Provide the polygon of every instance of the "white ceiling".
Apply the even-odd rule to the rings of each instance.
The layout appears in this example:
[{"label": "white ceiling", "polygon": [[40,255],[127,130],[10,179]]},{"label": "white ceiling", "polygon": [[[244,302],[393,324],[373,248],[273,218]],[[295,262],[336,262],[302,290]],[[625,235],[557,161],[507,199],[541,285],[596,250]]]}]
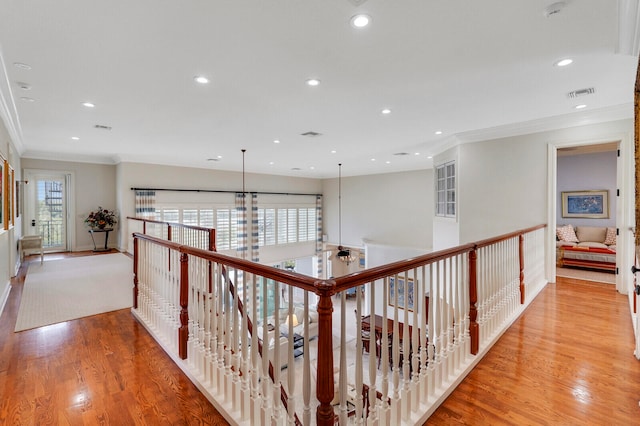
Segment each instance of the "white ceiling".
[{"label": "white ceiling", "polygon": [[[246,171],[318,178],[337,176],[340,161],[345,176],[430,168],[429,156],[454,143],[478,139],[483,135],[500,136],[546,127],[558,127],[632,116],[637,57],[616,51],[629,40],[623,29],[637,26],[637,13],[619,20],[618,2],[607,0],[567,0],[562,12],[547,17],[543,11],[552,1],[534,0],[367,0],[202,0],[198,1],[144,0],[99,0],[19,1],[0,0],[0,47],[7,80],[0,82],[1,111],[22,157],[108,162],[130,161],[180,165],[241,171],[243,147],[246,151]],[[348,20],[357,13],[367,13],[373,20],[365,29],[353,29]],[[567,92],[593,87],[596,93],[577,99],[569,99]],[[567,56],[574,63],[561,69],[552,64]],[[193,76],[204,75],[212,81],[205,86],[194,83]],[[317,88],[304,84],[310,77],[322,80]],[[300,135],[308,130],[323,134],[312,138]],[[30,64],[30,71],[14,66],[15,62]],[[80,105],[87,100],[97,105],[92,110]],[[29,83],[31,90],[22,90],[16,82]],[[619,0],[627,8],[638,0]],[[96,130],[95,124],[109,126],[112,130]],[[581,111],[573,109],[580,102],[588,105]],[[391,108],[391,114],[381,115],[382,108]]]}]

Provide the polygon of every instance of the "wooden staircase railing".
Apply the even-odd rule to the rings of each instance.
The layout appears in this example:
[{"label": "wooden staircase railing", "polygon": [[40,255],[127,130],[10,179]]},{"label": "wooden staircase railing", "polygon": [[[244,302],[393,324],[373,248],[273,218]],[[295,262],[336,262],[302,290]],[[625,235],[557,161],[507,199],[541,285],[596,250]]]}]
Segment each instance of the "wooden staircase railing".
[{"label": "wooden staircase railing", "polygon": [[[134,234],[134,314],[143,322],[158,322],[149,327],[168,332],[158,340],[176,340],[179,355],[205,377],[206,385],[231,401],[230,411],[238,411],[246,424],[257,424],[272,418],[279,424],[287,419],[296,423],[309,424],[309,414],[315,405],[310,403],[309,338],[305,339],[302,396],[291,392],[287,396],[280,381],[277,343],[267,372],[262,369],[257,355],[264,357],[262,344],[253,337],[255,319],[267,325],[266,311],[257,319],[244,310],[246,301],[251,307],[265,301],[258,298],[258,287],[265,291],[267,282],[273,281],[276,290],[284,284],[317,296],[318,330],[315,395],[317,402],[315,424],[325,425],[367,418],[374,421],[383,415],[391,423],[419,422],[428,415],[438,397],[474,359],[473,355],[480,354],[502,329],[544,285],[544,224],[493,238],[366,270],[330,280],[322,280],[212,252],[165,241],[148,235]],[[363,302],[361,292],[356,292],[357,313],[367,309],[393,319],[393,340],[385,333],[381,338],[382,354],[370,353],[368,365],[356,356],[354,378],[343,360],[347,349],[339,348],[340,367],[336,381],[333,334],[345,335],[346,321],[341,320],[337,329],[333,323],[333,296],[340,296],[341,309],[345,309],[346,290],[364,285],[368,300]],[[400,283],[413,283],[413,302],[429,295],[428,310],[414,304],[413,311],[399,308],[398,290],[389,301],[391,287]],[[355,381],[355,389],[368,388],[366,405],[360,396],[355,399],[355,415],[347,415],[346,388],[348,380]],[[171,252],[180,253],[180,275],[166,280],[166,271],[160,270],[172,257]],[[275,391],[284,407],[296,397],[303,399],[302,422],[294,405],[283,416],[273,397]],[[399,322],[420,331],[401,342],[397,339]],[[241,318],[225,309],[227,301],[218,300],[228,290]],[[400,353],[405,353],[402,364],[387,365],[391,353],[396,360]],[[332,406],[337,385],[340,397],[339,406]],[[179,289],[179,309],[174,307],[174,292]],[[241,290],[231,282],[232,275],[240,280]],[[356,352],[363,349],[359,337],[356,341]],[[309,329],[308,318],[303,318],[306,333]],[[232,342],[238,354],[226,346]],[[291,377],[293,366],[289,365],[287,374]],[[293,342],[290,338],[289,351],[293,352]],[[268,332],[263,326],[263,342]],[[241,336],[241,330],[248,330],[247,336]],[[363,373],[369,371],[368,384]],[[407,291],[404,303],[410,303]],[[384,362],[374,362],[379,355]],[[358,318],[356,328],[363,326]],[[378,363],[382,378],[378,379]],[[258,343],[254,352],[252,341]]]}]

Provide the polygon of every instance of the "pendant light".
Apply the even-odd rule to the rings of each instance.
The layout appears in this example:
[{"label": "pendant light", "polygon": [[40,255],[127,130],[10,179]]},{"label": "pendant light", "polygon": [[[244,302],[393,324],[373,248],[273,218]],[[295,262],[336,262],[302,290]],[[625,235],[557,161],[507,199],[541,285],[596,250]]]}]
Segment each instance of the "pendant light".
[{"label": "pendant light", "polygon": [[352,255],[349,249],[345,249],[342,245],[341,240],[342,231],[341,222],[342,219],[341,214],[341,168],[343,164],[339,163],[339,222],[339,240],[338,253],[336,254],[336,258],[348,265],[355,260],[355,256]]}]

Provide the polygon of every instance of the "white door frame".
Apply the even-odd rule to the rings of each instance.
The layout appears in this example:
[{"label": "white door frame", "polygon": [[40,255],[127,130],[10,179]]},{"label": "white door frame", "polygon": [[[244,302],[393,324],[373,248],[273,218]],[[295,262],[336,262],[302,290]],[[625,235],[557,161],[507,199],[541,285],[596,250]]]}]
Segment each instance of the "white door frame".
[{"label": "white door frame", "polygon": [[30,183],[25,186],[23,202],[24,202],[23,235],[31,235],[35,232],[32,229],[31,223],[35,218],[35,207],[34,203],[35,197],[35,178],[39,176],[56,176],[64,179],[65,187],[65,210],[66,214],[65,221],[65,246],[62,250],[73,251],[76,232],[75,231],[75,204],[72,200],[72,196],[75,192],[75,175],[73,171],[59,170],[31,169],[24,169],[24,179]]},{"label": "white door frame", "polygon": [[635,355],[640,360],[640,317],[633,312],[634,299],[633,284],[634,277],[631,272],[632,260],[635,255],[634,239],[632,231],[635,226],[635,202],[634,142],[633,133],[619,133],[591,140],[570,140],[550,142],[548,146],[548,183],[547,246],[547,280],[552,283],[556,282],[555,236],[557,207],[557,149],[562,148],[605,143],[618,142],[620,153],[617,164],[617,187],[620,191],[620,195],[617,200],[616,219],[616,226],[619,230],[616,254],[616,262],[618,270],[616,277],[616,289],[619,293],[628,295],[630,312],[634,325],[636,341]]}]

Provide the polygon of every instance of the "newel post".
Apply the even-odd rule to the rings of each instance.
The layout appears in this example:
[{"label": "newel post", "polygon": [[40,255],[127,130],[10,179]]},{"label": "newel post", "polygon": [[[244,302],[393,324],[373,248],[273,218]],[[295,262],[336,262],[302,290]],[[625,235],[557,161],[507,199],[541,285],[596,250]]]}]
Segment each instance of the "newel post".
[{"label": "newel post", "polygon": [[133,259],[133,306],[134,310],[138,308],[138,268],[139,256],[138,249],[139,251],[138,239],[134,234],[133,247],[133,252],[134,250]]},{"label": "newel post", "polygon": [[317,309],[319,318],[318,323],[319,328],[318,339],[316,394],[320,404],[317,408],[316,415],[316,421],[319,426],[328,425],[334,425],[334,412],[331,403],[334,397],[333,354],[332,331],[332,312],[333,314],[332,296],[329,291],[335,285],[335,281],[325,281],[316,284],[320,292],[320,298]]},{"label": "newel post", "polygon": [[188,270],[188,255],[185,253],[180,253],[180,303],[181,307],[180,314],[180,327],[178,332],[179,346],[179,355],[181,359],[187,359],[188,320],[188,291],[189,287]]},{"label": "newel post", "polygon": [[208,248],[209,251],[216,251],[216,244],[215,246],[216,239],[216,234],[215,229],[210,229],[208,233],[209,237]]},{"label": "newel post", "polygon": [[525,303],[525,294],[524,271],[525,264],[524,253],[524,234],[519,234],[519,261],[520,273],[519,277],[520,281],[520,303],[523,304]]},{"label": "newel post", "polygon": [[469,285],[470,305],[470,309],[469,313],[470,319],[469,331],[471,340],[471,346],[470,351],[472,355],[477,355],[479,351],[479,326],[477,322],[477,314],[478,316],[477,305],[478,294],[477,287],[477,254],[476,247],[469,252]]}]

